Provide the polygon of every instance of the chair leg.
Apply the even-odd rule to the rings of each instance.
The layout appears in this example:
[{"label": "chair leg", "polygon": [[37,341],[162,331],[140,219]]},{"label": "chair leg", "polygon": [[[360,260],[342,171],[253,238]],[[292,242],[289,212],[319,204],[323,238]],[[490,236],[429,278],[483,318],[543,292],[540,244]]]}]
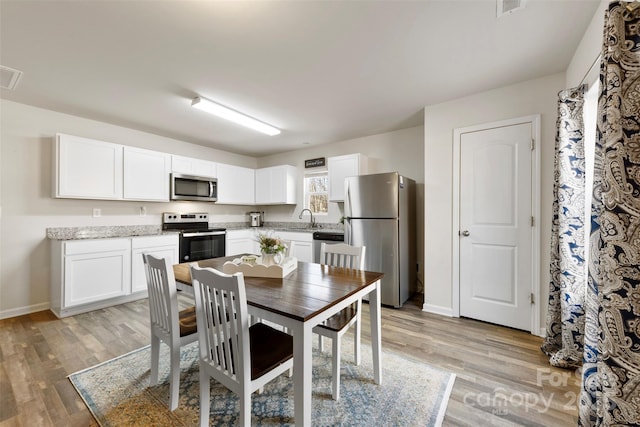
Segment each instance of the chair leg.
[{"label": "chair leg", "polygon": [[332,398],[337,401],[340,396],[340,367],[341,363],[340,350],[341,345],[340,344],[341,340],[339,336],[334,336],[332,340],[333,342],[332,349],[333,353],[332,355],[333,361],[332,384]]},{"label": "chair leg", "polygon": [[158,383],[158,374],[159,356],[160,340],[157,336],[153,335],[151,337],[151,360],[150,381],[150,385],[153,386]]},{"label": "chair leg", "polygon": [[251,393],[244,390],[243,391],[240,396],[240,402],[239,425],[245,427],[251,427]]},{"label": "chair leg", "polygon": [[178,405],[179,394],[180,376],[180,348],[178,345],[177,349],[171,349],[171,355],[170,362],[171,366],[170,377],[170,402],[169,409],[172,411],[176,409]]},{"label": "chair leg", "polygon": [[361,360],[360,348],[361,334],[361,310],[362,306],[361,300],[359,300],[357,304],[357,309],[356,318],[357,318],[354,331],[355,336],[354,337],[354,350],[355,364],[360,366]]},{"label": "chair leg", "polygon": [[210,399],[210,379],[208,374],[203,370],[205,369],[200,369],[199,373],[200,391],[200,404],[199,419],[200,427],[209,427]]}]

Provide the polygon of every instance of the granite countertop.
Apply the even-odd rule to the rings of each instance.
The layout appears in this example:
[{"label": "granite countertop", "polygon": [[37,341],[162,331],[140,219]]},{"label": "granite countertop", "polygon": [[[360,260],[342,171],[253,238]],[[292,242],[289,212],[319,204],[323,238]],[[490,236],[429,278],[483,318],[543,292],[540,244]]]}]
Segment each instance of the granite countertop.
[{"label": "granite countertop", "polygon": [[162,230],[160,225],[141,225],[137,226],[104,226],[72,227],[46,228],[47,238],[54,240],[77,240],[88,239],[111,238],[117,238],[141,236],[157,236],[167,234],[174,234],[177,232],[166,232]]},{"label": "granite countertop", "polygon": [[[157,236],[167,234],[174,234],[178,231],[163,231],[161,225],[139,225],[135,226],[100,226],[68,227],[46,228],[47,238],[54,240],[75,240],[109,238],[120,238],[140,236]],[[224,228],[228,230],[237,230],[250,229],[258,231],[261,230],[273,230],[277,232],[301,232],[312,233],[316,231],[340,233],[344,232],[343,228],[338,224],[322,223],[318,223],[316,228],[310,228],[303,223],[291,222],[275,222],[271,223],[267,222],[263,227],[250,227],[249,223],[214,223],[209,225],[213,228]]]},{"label": "granite countertop", "polygon": [[269,230],[291,232],[305,232],[312,233],[318,231],[326,232],[343,233],[344,231],[342,224],[328,223],[317,223],[315,228],[310,228],[308,223],[296,222],[265,222],[264,226],[260,227],[251,227],[249,222],[236,222],[234,223],[216,223],[210,224],[211,227],[216,228],[224,228],[228,230],[244,230],[248,229],[257,231],[264,230]]}]

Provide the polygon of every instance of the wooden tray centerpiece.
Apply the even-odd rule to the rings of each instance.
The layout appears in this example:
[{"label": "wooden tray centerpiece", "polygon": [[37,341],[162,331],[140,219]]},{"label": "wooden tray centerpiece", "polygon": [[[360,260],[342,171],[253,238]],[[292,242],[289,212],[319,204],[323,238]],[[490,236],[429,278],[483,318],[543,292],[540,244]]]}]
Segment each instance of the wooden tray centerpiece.
[{"label": "wooden tray centerpiece", "polygon": [[283,278],[297,268],[297,259],[294,257],[290,257],[286,258],[279,264],[264,265],[262,262],[263,261],[261,256],[243,256],[243,257],[228,261],[223,265],[223,272],[227,274],[233,274],[241,271],[245,276],[250,277]]}]

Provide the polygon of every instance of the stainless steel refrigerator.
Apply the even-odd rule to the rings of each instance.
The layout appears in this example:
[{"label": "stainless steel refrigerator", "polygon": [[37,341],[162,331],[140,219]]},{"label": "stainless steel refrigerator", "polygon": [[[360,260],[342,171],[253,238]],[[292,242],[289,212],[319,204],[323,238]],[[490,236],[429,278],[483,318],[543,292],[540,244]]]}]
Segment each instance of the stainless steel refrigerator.
[{"label": "stainless steel refrigerator", "polygon": [[394,172],[350,177],[345,179],[345,241],[349,244],[357,246],[366,246],[365,269],[369,271],[383,272],[384,276],[381,283],[381,303],[398,308],[416,291],[416,277],[417,273],[416,254],[416,208],[415,181]]}]

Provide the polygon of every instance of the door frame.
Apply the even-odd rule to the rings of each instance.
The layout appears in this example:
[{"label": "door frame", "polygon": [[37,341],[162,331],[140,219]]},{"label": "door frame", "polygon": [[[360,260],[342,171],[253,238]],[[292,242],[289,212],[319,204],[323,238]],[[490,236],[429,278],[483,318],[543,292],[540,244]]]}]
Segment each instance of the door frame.
[{"label": "door frame", "polygon": [[533,147],[532,154],[531,206],[533,221],[531,240],[532,265],[531,290],[535,300],[531,305],[531,319],[530,332],[535,335],[540,335],[540,286],[539,282],[540,270],[540,226],[541,222],[540,207],[540,161],[541,145],[540,114],[527,116],[460,128],[454,128],[453,141],[453,189],[452,254],[452,317],[460,317],[460,240],[459,236],[460,224],[460,204],[461,140],[462,134],[522,124],[530,123],[532,128]]}]

